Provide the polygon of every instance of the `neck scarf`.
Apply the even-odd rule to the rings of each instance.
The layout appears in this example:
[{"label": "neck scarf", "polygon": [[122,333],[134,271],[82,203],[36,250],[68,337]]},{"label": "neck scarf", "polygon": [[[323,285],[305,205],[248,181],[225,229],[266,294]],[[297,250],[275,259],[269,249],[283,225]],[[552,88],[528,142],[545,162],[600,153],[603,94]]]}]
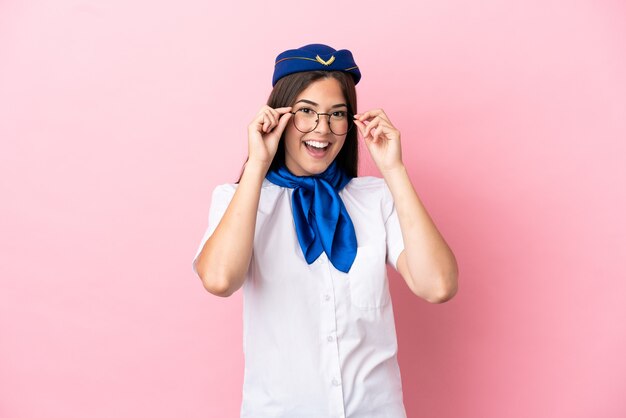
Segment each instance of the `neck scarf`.
[{"label": "neck scarf", "polygon": [[276,171],[269,171],[266,176],[269,181],[279,186],[294,189],[292,196],[292,211],[298,240],[304,256],[309,265],[313,263],[324,251],[335,268],[345,273],[349,271],[355,259],[357,250],[357,244],[354,226],[344,205],[338,193],[351,179],[333,162],[323,173],[312,176],[295,176],[284,165]]}]

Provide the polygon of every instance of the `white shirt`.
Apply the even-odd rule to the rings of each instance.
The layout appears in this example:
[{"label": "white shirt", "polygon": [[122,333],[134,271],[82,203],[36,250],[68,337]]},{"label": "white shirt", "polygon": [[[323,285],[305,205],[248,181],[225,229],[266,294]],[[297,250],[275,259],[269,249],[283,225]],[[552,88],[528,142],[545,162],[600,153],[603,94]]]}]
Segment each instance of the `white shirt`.
[{"label": "white shirt", "polygon": [[[348,274],[335,269],[324,252],[311,266],[305,260],[297,239],[291,208],[292,189],[277,186],[265,179],[262,186],[256,224],[252,259],[243,288],[243,343],[245,362],[241,418],[252,418],[331,418],[405,418],[400,372],[397,360],[397,342],[393,312],[387,277],[386,262],[395,268],[398,256],[404,248],[398,219],[390,192],[383,179],[374,177],[355,177],[339,193],[354,225],[358,244],[357,256]],[[221,219],[236,189],[237,184],[224,184],[214,188],[209,215],[209,225],[198,249],[194,261]]]}]

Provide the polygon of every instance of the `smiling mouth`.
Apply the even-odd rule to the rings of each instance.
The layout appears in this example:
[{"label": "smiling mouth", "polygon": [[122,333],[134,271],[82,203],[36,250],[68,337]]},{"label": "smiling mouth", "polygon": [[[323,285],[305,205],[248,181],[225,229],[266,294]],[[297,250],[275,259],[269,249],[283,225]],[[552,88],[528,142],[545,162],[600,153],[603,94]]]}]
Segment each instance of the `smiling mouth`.
[{"label": "smiling mouth", "polygon": [[330,144],[329,142],[325,142],[317,141],[309,140],[311,141],[305,141],[305,144],[309,149],[314,150],[324,150],[328,148]]},{"label": "smiling mouth", "polygon": [[327,141],[307,140],[309,141],[304,141],[305,146],[310,156],[314,158],[324,158],[330,147],[331,143]]}]

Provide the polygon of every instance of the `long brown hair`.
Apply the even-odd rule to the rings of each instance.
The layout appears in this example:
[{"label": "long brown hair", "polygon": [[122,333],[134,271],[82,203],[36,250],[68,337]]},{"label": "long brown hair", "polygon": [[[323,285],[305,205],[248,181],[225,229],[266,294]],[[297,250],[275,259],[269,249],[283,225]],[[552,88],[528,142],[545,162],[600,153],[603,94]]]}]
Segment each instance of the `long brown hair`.
[{"label": "long brown hair", "polygon": [[[357,113],[357,100],[354,80],[350,74],[339,71],[306,71],[289,74],[278,80],[268,98],[267,105],[273,108],[292,106],[300,93],[312,83],[323,78],[335,78],[339,82],[348,106],[348,111],[351,115]],[[349,177],[358,177],[358,128],[353,124],[340,151],[335,159],[339,168],[343,170]],[[276,170],[285,164],[285,132],[283,132],[275,155],[270,166],[269,170]],[[237,182],[241,180],[243,169]]]}]

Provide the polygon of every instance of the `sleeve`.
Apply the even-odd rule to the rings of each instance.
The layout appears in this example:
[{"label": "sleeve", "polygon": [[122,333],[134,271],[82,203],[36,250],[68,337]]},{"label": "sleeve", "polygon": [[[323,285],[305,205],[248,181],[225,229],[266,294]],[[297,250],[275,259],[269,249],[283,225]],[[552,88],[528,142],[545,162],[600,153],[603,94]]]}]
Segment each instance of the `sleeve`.
[{"label": "sleeve", "polygon": [[398,217],[392,195],[386,183],[383,183],[383,212],[385,223],[387,255],[387,263],[393,266],[397,271],[397,260],[399,256],[404,249],[404,244],[402,234]]},{"label": "sleeve", "polygon": [[224,214],[233,196],[237,186],[230,184],[224,184],[218,186],[213,190],[212,195],[208,218],[208,226],[202,238],[193,260],[192,265],[193,271],[198,274],[195,263],[206,242],[216,229]]}]

